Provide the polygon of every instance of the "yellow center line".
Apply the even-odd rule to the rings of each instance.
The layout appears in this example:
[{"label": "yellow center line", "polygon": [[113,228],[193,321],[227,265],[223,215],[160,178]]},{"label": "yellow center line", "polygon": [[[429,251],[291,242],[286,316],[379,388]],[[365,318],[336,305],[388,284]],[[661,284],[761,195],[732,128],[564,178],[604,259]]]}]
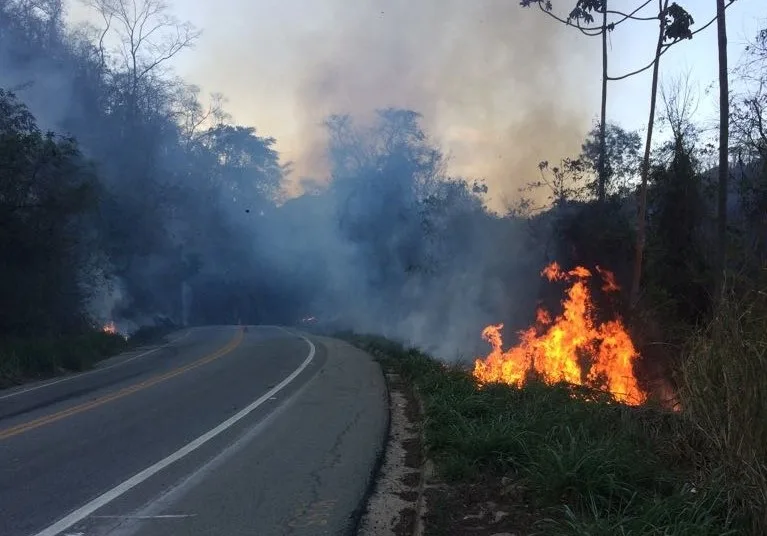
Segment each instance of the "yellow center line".
[{"label": "yellow center line", "polygon": [[152,377],[137,384],[126,387],[115,392],[82,404],[11,427],[0,431],[0,440],[7,439],[37,428],[86,411],[95,408],[158,384],[220,358],[235,349],[242,342],[244,335],[242,329],[238,329],[237,333],[230,342],[217,351],[189,364],[160,375]]}]

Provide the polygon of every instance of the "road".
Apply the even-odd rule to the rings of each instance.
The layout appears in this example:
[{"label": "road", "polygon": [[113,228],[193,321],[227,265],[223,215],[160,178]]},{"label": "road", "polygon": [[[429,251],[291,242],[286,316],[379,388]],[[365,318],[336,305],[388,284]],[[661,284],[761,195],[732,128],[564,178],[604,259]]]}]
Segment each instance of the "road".
[{"label": "road", "polygon": [[7,536],[104,535],[135,536],[339,535],[351,532],[372,478],[388,427],[387,395],[381,371],[369,356],[337,340],[305,335],[278,327],[210,326],[173,333],[165,344],[112,358],[90,372],[0,392],[0,535]]}]

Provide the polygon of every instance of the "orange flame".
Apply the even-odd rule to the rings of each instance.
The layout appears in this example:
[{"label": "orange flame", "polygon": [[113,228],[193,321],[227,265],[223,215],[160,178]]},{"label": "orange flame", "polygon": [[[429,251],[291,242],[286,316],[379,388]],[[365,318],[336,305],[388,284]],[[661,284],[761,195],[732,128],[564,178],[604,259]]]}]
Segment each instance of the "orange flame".
[{"label": "orange flame", "polygon": [[[482,333],[483,338],[491,344],[492,350],[486,358],[475,360],[474,376],[480,383],[501,382],[519,386],[523,385],[529,373],[534,372],[550,385],[562,381],[579,385],[603,386],[620,402],[633,405],[641,404],[646,398],[633,374],[633,364],[639,356],[624,325],[619,318],[600,324],[593,319],[594,306],[586,282],[592,275],[588,269],[579,266],[567,272],[563,271],[555,261],[540,273],[551,281],[572,281],[563,303],[564,313],[553,319],[546,309],[538,309],[536,324],[520,333],[520,344],[503,352],[501,331],[503,324],[487,326]],[[613,273],[597,267],[603,281],[603,291],[610,292],[619,290]]]},{"label": "orange flame", "polygon": [[117,334],[117,329],[115,324],[113,321],[109,321],[102,329],[103,332],[111,334]]}]

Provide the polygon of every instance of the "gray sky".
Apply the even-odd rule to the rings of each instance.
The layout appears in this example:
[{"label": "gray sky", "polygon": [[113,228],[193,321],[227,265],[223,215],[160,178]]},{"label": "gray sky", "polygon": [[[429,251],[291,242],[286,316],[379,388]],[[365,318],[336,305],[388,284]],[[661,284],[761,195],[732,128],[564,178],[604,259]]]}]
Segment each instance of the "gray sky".
[{"label": "gray sky", "polygon": [[[295,161],[295,176],[324,174],[320,120],[330,112],[363,114],[384,106],[406,106],[423,113],[430,133],[450,154],[451,172],[487,178],[495,206],[504,196],[514,197],[519,186],[536,177],[536,162],[576,154],[584,134],[598,114],[600,73],[599,41],[555,23],[536,11],[521,8],[517,0],[168,0],[174,14],[204,30],[194,50],[186,51],[174,61],[174,68],[186,81],[199,85],[204,93],[220,91],[228,98],[227,109],[238,123],[255,126],[262,134],[276,137],[284,160]],[[667,53],[662,60],[662,80],[689,71],[701,98],[697,118],[715,118],[716,93],[704,94],[707,85],[717,80],[716,34],[715,25]],[[618,28],[611,36],[611,76],[648,63],[655,45],[655,22],[632,22]],[[650,73],[629,80],[610,83],[608,117],[628,128],[642,128],[647,116]],[[743,41],[753,36],[767,12],[764,0],[739,0],[727,11],[731,65],[741,57]],[[683,3],[700,27],[714,15],[715,0],[688,0]],[[85,11],[77,0],[69,0],[72,20],[82,20]]]}]

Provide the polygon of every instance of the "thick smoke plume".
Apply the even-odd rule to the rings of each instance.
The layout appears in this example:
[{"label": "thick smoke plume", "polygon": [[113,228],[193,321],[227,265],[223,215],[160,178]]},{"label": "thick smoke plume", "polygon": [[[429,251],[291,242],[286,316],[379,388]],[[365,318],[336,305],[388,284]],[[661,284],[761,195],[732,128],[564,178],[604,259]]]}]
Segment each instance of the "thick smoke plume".
[{"label": "thick smoke plume", "polygon": [[[205,47],[186,70],[196,82],[224,87],[237,118],[251,117],[277,138],[284,155],[295,162],[294,178],[323,176],[329,168],[325,150],[327,138],[320,124],[328,114],[346,113],[368,118],[376,108],[393,107],[412,109],[424,114],[424,125],[450,156],[451,173],[488,179],[492,207],[501,208],[502,197],[515,197],[519,187],[536,178],[538,161],[576,153],[593,116],[598,96],[598,43],[532,9],[522,9],[516,0],[394,0],[371,2],[285,0],[278,5],[230,1],[233,10],[208,9]],[[275,20],[263,33],[236,23],[244,20]],[[283,117],[275,117],[268,109],[281,109]],[[226,55],[227,65],[219,60]]]}]

